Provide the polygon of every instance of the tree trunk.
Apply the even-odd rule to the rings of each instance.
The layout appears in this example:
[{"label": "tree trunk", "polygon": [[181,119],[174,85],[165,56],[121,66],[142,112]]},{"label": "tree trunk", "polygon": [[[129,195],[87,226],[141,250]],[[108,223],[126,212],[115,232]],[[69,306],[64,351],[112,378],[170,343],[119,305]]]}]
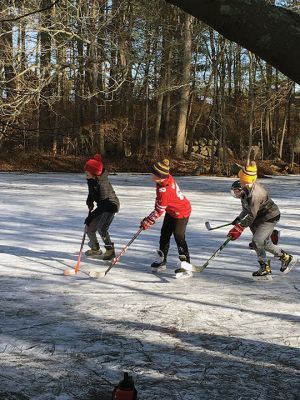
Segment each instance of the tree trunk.
[{"label": "tree trunk", "polygon": [[283,150],[284,142],[287,131],[288,123],[288,119],[290,110],[291,98],[292,94],[292,90],[293,86],[291,82],[290,82],[287,96],[285,109],[284,118],[283,124],[281,137],[279,146],[278,155],[281,160],[283,157]]},{"label": "tree trunk", "polygon": [[[40,139],[39,146],[45,151],[51,147],[52,140],[51,121],[51,114],[50,101],[52,93],[51,82],[51,46],[52,46],[50,33],[51,25],[51,9],[49,9],[40,14],[42,29],[40,33],[40,72],[41,76],[40,81],[41,88],[39,102],[39,125]],[[41,8],[51,7],[51,0],[41,0]]]},{"label": "tree trunk", "polygon": [[99,15],[98,0],[91,0],[91,1],[88,13],[89,19],[89,42],[87,58],[86,81],[88,86],[89,92],[90,120],[91,127],[90,131],[92,135],[92,152],[99,152],[103,154],[102,142],[100,124],[100,120],[98,104],[99,95],[98,92],[99,63],[98,56],[97,35],[99,27]]},{"label": "tree trunk", "polygon": [[183,32],[183,53],[182,78],[179,104],[180,102],[178,124],[177,129],[175,150],[175,154],[180,157],[184,156],[187,124],[188,109],[189,105],[190,87],[190,81],[191,75],[190,71],[191,67],[192,47],[192,40],[191,36],[192,30],[192,25],[193,19],[190,15],[186,14],[184,23]]},{"label": "tree trunk", "polygon": [[[7,101],[15,94],[14,90],[16,86],[14,78],[15,78],[15,73],[13,63],[14,58],[13,49],[13,34],[12,32],[13,26],[11,22],[3,22],[0,26],[0,71],[3,67],[4,75],[4,86],[2,90],[4,89],[4,96]],[[4,10],[4,5],[0,5],[0,11],[1,15]]]},{"label": "tree trunk", "polygon": [[83,42],[81,38],[83,30],[82,21],[84,16],[82,0],[77,0],[76,6],[78,15],[77,26],[77,36],[75,42],[75,49],[76,56],[74,57],[76,61],[77,69],[76,74],[74,78],[75,94],[75,102],[74,106],[75,114],[73,120],[73,125],[74,131],[78,133],[78,135],[80,142],[83,140],[82,134],[83,130],[84,120],[83,97],[84,93],[84,61]]},{"label": "tree trunk", "polygon": [[251,160],[251,156],[253,141],[253,135],[255,116],[254,112],[255,102],[255,94],[254,90],[255,80],[255,72],[256,74],[255,68],[254,55],[249,52],[249,57],[250,61],[249,66],[249,107],[250,111],[249,116],[249,127],[248,146],[247,161],[247,165],[249,165]]}]

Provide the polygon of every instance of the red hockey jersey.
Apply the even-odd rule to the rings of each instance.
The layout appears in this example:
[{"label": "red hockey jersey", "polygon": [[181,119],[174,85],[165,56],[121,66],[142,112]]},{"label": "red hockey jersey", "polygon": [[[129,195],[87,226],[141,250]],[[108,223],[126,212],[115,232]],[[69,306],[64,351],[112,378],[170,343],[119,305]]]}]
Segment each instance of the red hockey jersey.
[{"label": "red hockey jersey", "polygon": [[191,205],[189,201],[181,192],[179,187],[173,177],[170,174],[169,177],[156,185],[156,193],[155,210],[148,216],[155,220],[161,216],[165,211],[169,214],[174,218],[180,219],[181,218],[189,217],[191,213]]}]

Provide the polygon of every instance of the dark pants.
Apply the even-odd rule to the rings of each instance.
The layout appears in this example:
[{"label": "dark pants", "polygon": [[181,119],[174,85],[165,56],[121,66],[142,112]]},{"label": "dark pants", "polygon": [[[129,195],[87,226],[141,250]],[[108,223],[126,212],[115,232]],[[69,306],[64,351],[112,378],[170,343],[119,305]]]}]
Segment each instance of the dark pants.
[{"label": "dark pants", "polygon": [[164,255],[164,260],[166,261],[170,243],[170,239],[173,233],[177,246],[179,255],[183,255],[186,256],[187,262],[190,262],[189,250],[185,238],[185,234],[186,228],[189,218],[184,218],[178,219],[174,218],[167,213],[166,212],[161,230],[160,243],[160,249]]},{"label": "dark pants", "polygon": [[93,219],[87,228],[87,234],[90,240],[90,247],[96,243],[98,243],[96,235],[97,230],[106,246],[112,246],[112,242],[110,236],[108,232],[109,227],[113,220],[115,215],[115,213],[108,212],[104,212],[100,214],[100,215]]}]

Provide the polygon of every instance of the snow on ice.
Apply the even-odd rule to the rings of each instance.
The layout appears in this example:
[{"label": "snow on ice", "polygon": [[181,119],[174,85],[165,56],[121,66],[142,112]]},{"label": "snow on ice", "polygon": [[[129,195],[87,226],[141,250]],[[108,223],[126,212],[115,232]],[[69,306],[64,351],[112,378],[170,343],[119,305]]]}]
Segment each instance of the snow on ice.
[{"label": "snow on ice", "polygon": [[[226,399],[243,400],[300,399],[300,334],[299,321],[300,265],[286,276],[279,276],[279,261],[271,259],[275,280],[254,283],[250,274],[258,267],[254,252],[248,249],[250,233],[248,228],[239,240],[229,243],[217,258],[211,262],[204,272],[186,280],[173,279],[178,255],[172,238],[167,270],[160,275],[151,274],[149,266],[157,248],[162,218],[150,229],[141,234],[105,278],[97,280],[87,277],[91,269],[105,270],[104,261],[83,259],[79,274],[72,277],[63,276],[63,269],[75,267],[83,231],[83,222],[87,214],[85,203],[87,190],[84,174],[33,174],[1,173],[1,231],[1,261],[0,400],[109,400],[114,386],[126,371],[133,375],[140,400],[195,400]],[[227,228],[207,232],[204,223],[208,220],[215,225],[229,222],[240,212],[240,201],[230,196],[230,186],[234,179],[211,177],[181,177],[176,180],[191,202],[193,209],[187,231],[187,237],[193,262],[202,265],[226,238]],[[155,191],[149,175],[120,174],[109,177],[121,201],[121,209],[110,229],[118,253],[138,229],[140,220],[153,210]],[[283,213],[279,225],[282,248],[299,256],[300,224],[300,176],[286,176],[261,180],[266,186]]]}]

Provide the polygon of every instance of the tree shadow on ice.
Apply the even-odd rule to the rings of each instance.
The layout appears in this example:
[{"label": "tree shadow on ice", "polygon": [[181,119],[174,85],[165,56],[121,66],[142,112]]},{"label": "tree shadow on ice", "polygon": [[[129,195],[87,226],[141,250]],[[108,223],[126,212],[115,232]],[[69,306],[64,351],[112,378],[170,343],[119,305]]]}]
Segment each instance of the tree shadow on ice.
[{"label": "tree shadow on ice", "polygon": [[[171,400],[182,397],[196,400],[200,398],[213,399],[296,399],[300,389],[298,375],[300,353],[299,349],[283,345],[239,337],[202,332],[208,326],[191,327],[189,321],[180,327],[164,319],[164,304],[154,312],[151,307],[146,315],[142,303],[139,308],[121,307],[119,314],[109,308],[111,299],[95,299],[96,314],[92,310],[92,303],[84,314],[76,307],[79,303],[78,295],[64,295],[59,291],[55,294],[47,293],[47,281],[44,285],[44,297],[29,299],[27,304],[22,288],[14,287],[21,301],[18,305],[11,294],[6,294],[5,279],[2,285],[2,311],[3,315],[1,354],[3,358],[1,369],[0,398],[11,399],[4,394],[14,393],[15,399],[29,399],[44,395],[54,399],[59,398],[86,400],[107,400],[114,384],[119,381],[123,370],[132,371],[141,399],[157,399]],[[36,289],[41,292],[40,283],[32,287],[32,296]],[[118,294],[118,304],[122,304],[127,299]],[[7,287],[11,288],[11,282],[7,282]]]}]

